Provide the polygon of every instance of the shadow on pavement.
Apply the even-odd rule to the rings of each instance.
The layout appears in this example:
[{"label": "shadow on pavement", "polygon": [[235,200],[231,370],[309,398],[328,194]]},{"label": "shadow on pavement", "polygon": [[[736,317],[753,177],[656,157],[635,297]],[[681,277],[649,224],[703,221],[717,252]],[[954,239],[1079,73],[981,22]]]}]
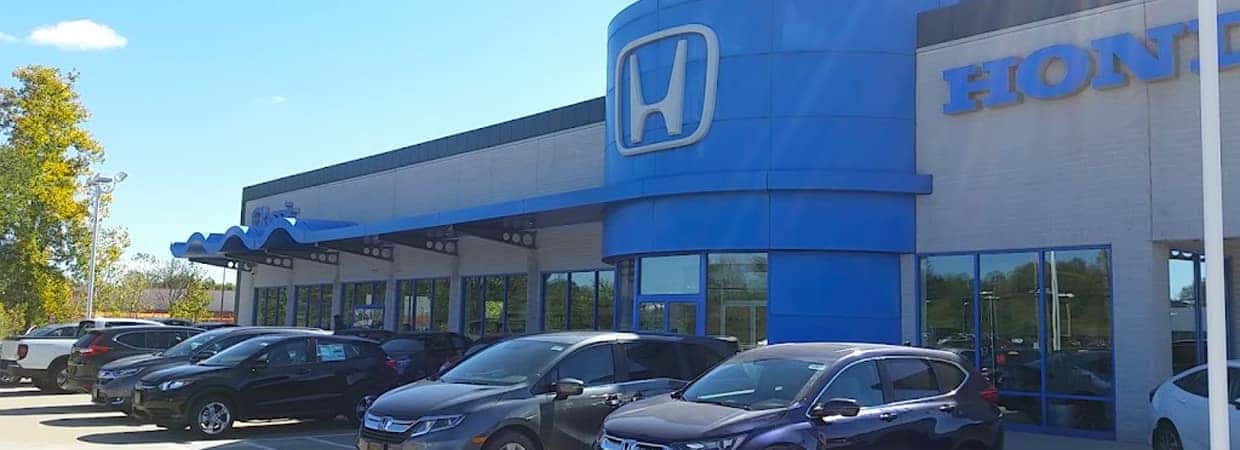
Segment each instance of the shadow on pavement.
[{"label": "shadow on pavement", "polygon": [[25,389],[23,390],[16,390],[0,392],[0,398],[30,397],[37,396],[69,395],[67,394],[57,394],[49,393],[36,389]]},{"label": "shadow on pavement", "polygon": [[[220,439],[262,440],[269,439],[281,440],[288,439],[290,444],[296,439],[308,436],[338,434],[351,432],[355,430],[345,422],[322,422],[318,421],[296,422],[282,421],[275,423],[242,424]],[[91,434],[78,437],[79,441],[95,444],[125,445],[131,444],[180,443],[194,442],[188,432],[177,432],[166,430],[149,430]],[[210,448],[214,449],[255,448],[240,442],[236,443],[228,442]],[[277,448],[284,448],[265,440],[263,446]]]},{"label": "shadow on pavement", "polygon": [[91,434],[78,437],[77,439],[82,442],[97,444],[124,445],[133,444],[176,443],[187,443],[191,442],[188,438],[187,434],[165,430],[151,430],[149,431],[133,431]]},{"label": "shadow on pavement", "polygon": [[124,415],[110,415],[108,416],[102,416],[74,418],[51,419],[40,422],[41,425],[57,427],[68,427],[72,428],[81,427],[110,426],[119,426],[128,425],[137,426],[142,424]]},{"label": "shadow on pavement", "polygon": [[37,407],[26,407],[0,410],[0,416],[44,415],[53,414],[76,414],[109,411],[99,406],[90,404],[85,404],[81,405],[68,405]]}]

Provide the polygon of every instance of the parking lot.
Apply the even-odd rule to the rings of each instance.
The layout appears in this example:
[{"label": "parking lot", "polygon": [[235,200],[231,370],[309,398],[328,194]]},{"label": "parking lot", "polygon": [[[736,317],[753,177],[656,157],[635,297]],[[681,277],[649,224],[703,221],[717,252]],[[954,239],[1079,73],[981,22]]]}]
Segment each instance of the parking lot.
[{"label": "parking lot", "polygon": [[134,422],[121,413],[110,411],[92,404],[86,394],[62,395],[44,395],[31,386],[0,389],[0,438],[0,448],[37,450],[48,449],[100,449],[120,446],[145,449],[207,449],[252,450],[287,449],[308,450],[333,450],[354,448],[355,430],[342,420],[334,423],[281,421],[266,423],[240,423],[228,439],[205,441],[188,440],[185,435]]}]

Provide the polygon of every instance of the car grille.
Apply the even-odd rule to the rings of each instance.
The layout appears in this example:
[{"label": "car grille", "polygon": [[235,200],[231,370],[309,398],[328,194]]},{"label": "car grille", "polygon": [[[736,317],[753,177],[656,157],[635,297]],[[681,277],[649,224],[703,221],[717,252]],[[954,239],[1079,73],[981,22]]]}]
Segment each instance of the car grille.
[{"label": "car grille", "polygon": [[369,428],[363,427],[360,434],[362,438],[370,441],[381,442],[391,444],[400,444],[404,442],[406,438],[404,433],[396,433],[377,430]]},{"label": "car grille", "polygon": [[639,442],[605,434],[600,441],[600,446],[602,450],[668,450],[671,448],[663,445]]}]

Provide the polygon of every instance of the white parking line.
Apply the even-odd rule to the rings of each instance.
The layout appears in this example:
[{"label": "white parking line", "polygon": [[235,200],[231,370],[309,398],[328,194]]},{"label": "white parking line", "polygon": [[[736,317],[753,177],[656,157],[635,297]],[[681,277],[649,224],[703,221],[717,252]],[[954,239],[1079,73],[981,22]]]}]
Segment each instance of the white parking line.
[{"label": "white parking line", "polygon": [[352,449],[356,447],[352,446],[338,443],[315,437],[306,437],[306,439],[317,442],[327,445],[340,448]]},{"label": "white parking line", "polygon": [[265,450],[281,450],[276,448],[275,448],[256,443],[257,442],[247,441],[242,441],[242,443]]}]

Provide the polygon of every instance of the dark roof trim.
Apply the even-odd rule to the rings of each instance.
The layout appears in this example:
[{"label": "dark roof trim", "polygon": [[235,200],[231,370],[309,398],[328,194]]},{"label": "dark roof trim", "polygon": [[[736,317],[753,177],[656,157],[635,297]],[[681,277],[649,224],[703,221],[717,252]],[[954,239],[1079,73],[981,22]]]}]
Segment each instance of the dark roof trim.
[{"label": "dark roof trim", "polygon": [[1132,0],[962,0],[957,5],[926,11],[919,14],[917,35],[918,47],[929,46],[994,31],[1079,12],[1090,9],[1126,2]]},{"label": "dark roof trim", "polygon": [[589,100],[474,130],[465,132],[394,150],[301,173],[250,186],[243,188],[242,208],[247,201],[375,173],[535,137],[604,121],[604,97]]}]

